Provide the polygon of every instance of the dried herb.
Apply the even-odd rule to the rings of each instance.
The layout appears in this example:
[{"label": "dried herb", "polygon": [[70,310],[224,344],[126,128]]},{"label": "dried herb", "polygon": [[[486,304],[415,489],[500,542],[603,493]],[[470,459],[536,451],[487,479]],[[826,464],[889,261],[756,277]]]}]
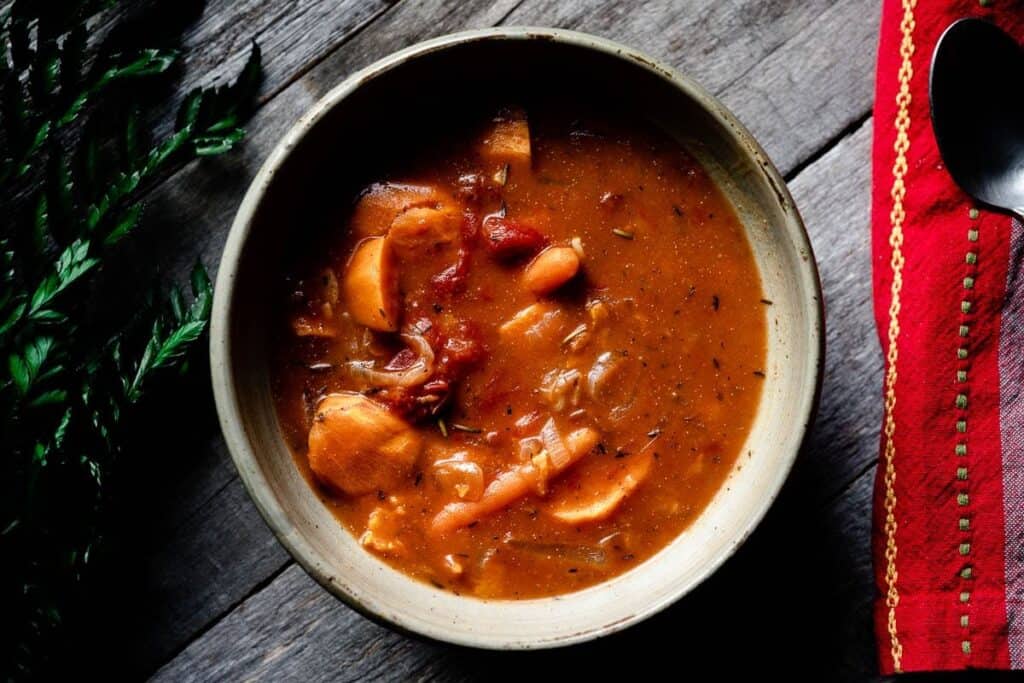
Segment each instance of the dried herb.
[{"label": "dried herb", "polygon": [[110,506],[109,482],[144,398],[159,376],[186,369],[188,354],[206,328],[213,296],[210,282],[201,265],[193,270],[189,295],[174,287],[147,297],[126,314],[122,301],[104,301],[104,291],[134,291],[136,284],[116,281],[121,244],[139,227],[144,209],[139,195],[154,178],[193,158],[222,154],[238,144],[261,76],[260,54],[255,45],[239,79],[228,87],[190,91],[177,113],[176,126],[162,139],[148,141],[148,113],[141,91],[147,82],[165,77],[179,58],[173,49],[113,49],[108,45],[88,47],[88,18],[118,3],[108,0],[15,0],[0,17],[0,197],[4,218],[0,234],[0,408],[2,415],[0,478],[0,626],[8,636],[0,647],[0,669],[8,680],[47,676],[73,637],[64,628],[77,601],[87,592],[95,560],[105,543],[104,517]]},{"label": "dried herb", "polygon": [[465,425],[457,423],[454,423],[450,426],[452,430],[468,433],[475,434],[482,433],[483,429],[479,428]]}]

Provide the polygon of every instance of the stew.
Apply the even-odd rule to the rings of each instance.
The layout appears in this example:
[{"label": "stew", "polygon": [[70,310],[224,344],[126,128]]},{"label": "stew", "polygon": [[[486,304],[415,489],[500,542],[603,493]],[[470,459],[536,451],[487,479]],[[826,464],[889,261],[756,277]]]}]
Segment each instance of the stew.
[{"label": "stew", "polygon": [[339,218],[326,219],[325,250],[310,248],[281,285],[282,303],[272,370],[277,411],[298,465],[336,516],[368,551],[409,575],[462,594],[506,600],[572,592],[627,571],[665,546],[697,517],[735,466],[758,405],[764,379],[766,306],[750,245],[732,208],[707,173],[680,145],[646,123],[624,117],[582,121],[559,107],[508,108],[395,164],[391,173],[366,185]]}]

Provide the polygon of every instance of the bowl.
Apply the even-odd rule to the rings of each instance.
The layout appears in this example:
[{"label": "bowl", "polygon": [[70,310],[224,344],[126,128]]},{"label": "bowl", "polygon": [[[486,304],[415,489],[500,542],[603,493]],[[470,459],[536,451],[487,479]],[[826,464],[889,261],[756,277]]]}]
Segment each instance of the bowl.
[{"label": "bowl", "polygon": [[[687,77],[625,46],[580,33],[539,28],[496,28],[441,37],[401,50],[354,74],[329,92],[284,135],[251,184],[230,230],[217,275],[210,344],[213,387],[222,430],[240,476],[267,523],[298,563],[328,590],[360,612],[400,630],[461,645],[497,649],[546,648],[580,642],[626,628],[672,604],[716,570],[750,534],[767,511],[791,469],[817,404],[824,356],[823,308],[819,279],[807,234],[785,183],[752,136],[722,104]],[[346,184],[423,132],[423,122],[477,98],[555,95],[573,97],[576,92],[582,100],[625,103],[679,140],[706,167],[735,208],[751,242],[769,306],[767,364],[762,400],[744,449],[722,487],[695,522],[660,552],[623,575],[579,592],[522,601],[485,600],[455,595],[407,577],[365,551],[322,503],[293,462],[277,421],[269,380],[268,307],[283,254],[302,240],[327,202],[337,202]]]}]

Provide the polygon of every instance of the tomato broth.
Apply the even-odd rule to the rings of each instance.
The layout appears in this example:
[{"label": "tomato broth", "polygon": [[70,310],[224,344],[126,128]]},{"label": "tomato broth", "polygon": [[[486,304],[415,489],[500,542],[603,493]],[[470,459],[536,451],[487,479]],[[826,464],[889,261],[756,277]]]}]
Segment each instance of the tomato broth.
[{"label": "tomato broth", "polygon": [[456,593],[499,599],[529,598],[576,591],[631,569],[673,540],[701,513],[736,463],[756,413],[764,379],[767,303],[744,227],[709,175],[678,143],[646,123],[625,116],[583,120],[555,107],[506,108],[481,118],[477,126],[445,137],[393,165],[351,197],[338,196],[339,212],[325,219],[324,249],[309,249],[282,281],[271,372],[279,418],[295,459],[326,505],[367,550],[407,574]]}]

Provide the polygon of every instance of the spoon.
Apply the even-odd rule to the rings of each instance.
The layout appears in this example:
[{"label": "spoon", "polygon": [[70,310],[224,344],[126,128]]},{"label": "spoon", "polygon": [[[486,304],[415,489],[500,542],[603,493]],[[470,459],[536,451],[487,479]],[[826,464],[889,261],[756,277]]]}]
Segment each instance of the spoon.
[{"label": "spoon", "polygon": [[995,208],[1013,212],[1024,221],[1024,50],[1015,40],[992,23],[976,19],[961,19],[947,28],[938,42],[932,60],[929,84],[932,122],[941,155],[955,182],[972,197]]}]

